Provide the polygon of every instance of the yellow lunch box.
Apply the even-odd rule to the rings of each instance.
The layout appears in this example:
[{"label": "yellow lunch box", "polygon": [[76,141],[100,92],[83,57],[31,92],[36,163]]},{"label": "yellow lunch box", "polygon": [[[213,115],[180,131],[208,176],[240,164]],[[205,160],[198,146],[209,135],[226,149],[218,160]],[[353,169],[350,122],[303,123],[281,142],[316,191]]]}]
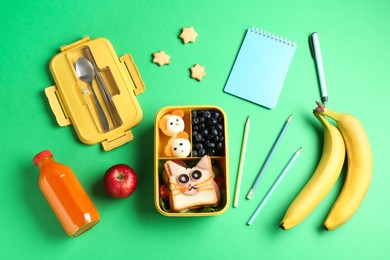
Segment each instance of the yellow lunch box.
[{"label": "yellow lunch box", "polygon": [[110,150],[134,139],[131,129],[141,121],[143,116],[142,111],[138,102],[136,96],[144,91],[145,87],[138,70],[130,54],[126,54],[118,58],[111,44],[107,39],[101,38],[91,39],[87,36],[78,41],[60,48],[61,52],[53,57],[50,63],[50,70],[56,85],[44,89],[51,108],[55,115],[57,122],[60,126],[67,126],[72,124],[81,142],[88,144],[101,143],[105,151]]},{"label": "yellow lunch box", "polygon": [[[156,115],[154,126],[154,199],[156,210],[164,216],[175,217],[213,216],[222,214],[228,209],[230,201],[227,130],[227,118],[225,112],[220,108],[216,106],[200,105],[202,106],[171,106],[160,109]],[[212,197],[211,191],[215,189],[219,197],[218,202],[210,200],[211,205],[202,205],[190,206],[195,196]],[[197,184],[196,180],[202,177],[206,178]],[[187,208],[181,211],[180,207],[185,204]],[[203,166],[210,165],[210,167]]]}]

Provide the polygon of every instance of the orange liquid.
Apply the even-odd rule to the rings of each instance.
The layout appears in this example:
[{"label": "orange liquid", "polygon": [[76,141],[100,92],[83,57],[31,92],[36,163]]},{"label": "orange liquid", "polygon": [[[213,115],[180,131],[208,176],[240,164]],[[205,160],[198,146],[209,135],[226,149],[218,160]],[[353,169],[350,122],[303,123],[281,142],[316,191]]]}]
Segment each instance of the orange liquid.
[{"label": "orange liquid", "polygon": [[54,161],[52,156],[49,156],[40,160],[37,165],[41,170],[39,180],[40,189],[46,198],[66,232],[70,236],[75,237],[83,233],[91,228],[99,222],[100,218],[99,214],[93,203],[70,168]]}]

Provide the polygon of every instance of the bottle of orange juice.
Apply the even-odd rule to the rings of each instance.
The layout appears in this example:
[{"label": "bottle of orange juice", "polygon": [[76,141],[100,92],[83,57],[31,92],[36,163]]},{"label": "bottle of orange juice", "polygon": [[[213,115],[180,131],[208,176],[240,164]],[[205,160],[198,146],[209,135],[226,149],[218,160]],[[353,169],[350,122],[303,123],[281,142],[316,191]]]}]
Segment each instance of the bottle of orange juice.
[{"label": "bottle of orange juice", "polygon": [[53,160],[53,155],[51,151],[46,150],[37,154],[33,159],[34,164],[40,169],[39,184],[41,190],[68,235],[74,237],[78,236],[91,228],[99,222],[100,218],[99,213],[93,203],[73,172],[70,168]]}]

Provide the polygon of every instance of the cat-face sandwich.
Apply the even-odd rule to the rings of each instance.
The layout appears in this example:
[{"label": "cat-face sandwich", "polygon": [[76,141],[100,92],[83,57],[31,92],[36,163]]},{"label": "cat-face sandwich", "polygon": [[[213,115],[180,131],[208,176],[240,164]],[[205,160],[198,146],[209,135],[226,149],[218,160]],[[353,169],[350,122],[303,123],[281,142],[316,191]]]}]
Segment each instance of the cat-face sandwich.
[{"label": "cat-face sandwich", "polygon": [[186,168],[179,165],[172,161],[167,161],[164,165],[167,175],[170,199],[170,203],[172,211],[177,212],[200,207],[211,206],[217,206],[220,200],[220,191],[218,185],[215,183],[212,171],[212,166],[210,157],[206,155],[200,159],[198,163],[192,168]]}]

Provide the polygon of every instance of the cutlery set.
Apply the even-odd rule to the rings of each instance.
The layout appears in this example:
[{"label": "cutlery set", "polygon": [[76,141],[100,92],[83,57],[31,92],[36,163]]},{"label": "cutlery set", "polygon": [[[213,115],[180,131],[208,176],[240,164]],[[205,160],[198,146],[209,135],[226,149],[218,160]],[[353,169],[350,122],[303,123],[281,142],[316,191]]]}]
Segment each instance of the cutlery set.
[{"label": "cutlery set", "polygon": [[108,120],[101,104],[96,94],[93,84],[94,81],[96,81],[100,93],[103,98],[103,102],[108,111],[110,117],[113,123],[114,128],[121,126],[123,123],[121,119],[117,109],[113,101],[112,96],[109,91],[106,84],[94,59],[89,48],[87,46],[84,50],[88,58],[83,57],[79,57],[76,62],[75,67],[76,72],[79,79],[89,85],[89,89],[82,88],[82,92],[87,95],[91,94],[93,101],[94,108],[95,108],[97,113],[100,125],[102,128],[103,132],[108,132],[110,129]]},{"label": "cutlery set", "polygon": [[57,123],[61,126],[73,125],[77,135],[82,143],[92,145],[100,142],[106,152],[134,139],[131,129],[141,122],[143,114],[137,99],[137,95],[141,94],[145,89],[143,81],[131,55],[127,53],[118,57],[113,47],[107,39],[103,38],[91,39],[87,36],[80,40],[60,48],[61,52],[55,55],[50,62],[50,68],[55,84],[45,89],[45,93],[49,101],[50,106],[55,116]]}]

